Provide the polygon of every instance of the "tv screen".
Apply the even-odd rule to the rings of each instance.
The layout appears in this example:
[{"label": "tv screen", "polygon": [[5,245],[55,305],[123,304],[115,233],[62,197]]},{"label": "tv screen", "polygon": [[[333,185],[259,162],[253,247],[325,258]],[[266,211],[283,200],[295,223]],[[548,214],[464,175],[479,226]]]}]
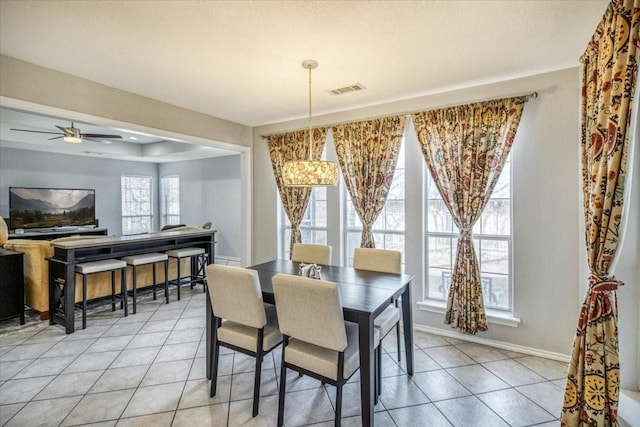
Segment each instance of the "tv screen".
[{"label": "tv screen", "polygon": [[64,227],[73,227],[95,225],[95,189],[70,189],[9,187],[10,201],[10,229],[30,229]]}]

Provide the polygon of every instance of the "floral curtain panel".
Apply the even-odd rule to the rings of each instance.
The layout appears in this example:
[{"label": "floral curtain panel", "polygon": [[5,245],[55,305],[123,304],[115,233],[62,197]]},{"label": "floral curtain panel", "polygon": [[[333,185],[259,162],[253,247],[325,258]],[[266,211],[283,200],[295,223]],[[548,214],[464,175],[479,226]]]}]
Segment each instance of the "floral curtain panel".
[{"label": "floral curtain panel", "polygon": [[[295,243],[301,243],[301,235],[299,227],[308,204],[312,188],[306,187],[285,187],[282,176],[282,168],[287,161],[309,160],[309,130],[303,130],[287,133],[267,136],[271,161],[275,179],[285,212],[291,224],[291,231],[290,250]],[[313,160],[320,160],[324,147],[326,135],[326,129],[312,129],[313,143]]]},{"label": "floral curtain panel", "polygon": [[488,330],[482,294],[480,271],[473,243],[471,230],[481,215],[497,182],[511,148],[527,97],[517,97],[483,102],[412,114],[414,124],[426,163],[441,196],[460,232],[444,322],[469,335]]},{"label": "floral curtain panel", "polygon": [[332,129],[337,154],[344,179],[355,209],[363,225],[363,231],[361,241],[361,248],[375,248],[375,243],[371,227],[380,214],[385,204],[395,171],[404,128],[405,116],[397,116],[335,126]]},{"label": "floral curtain panel", "polygon": [[617,302],[616,289],[622,284],[609,271],[616,252],[622,220],[624,187],[626,177],[631,107],[638,70],[640,19],[640,0],[615,0],[610,3],[583,56],[582,121],[581,143],[582,149],[582,167],[587,256],[589,269],[588,286],[578,323],[566,385],[561,421],[563,426],[616,426],[619,392],[619,367],[617,324]]}]

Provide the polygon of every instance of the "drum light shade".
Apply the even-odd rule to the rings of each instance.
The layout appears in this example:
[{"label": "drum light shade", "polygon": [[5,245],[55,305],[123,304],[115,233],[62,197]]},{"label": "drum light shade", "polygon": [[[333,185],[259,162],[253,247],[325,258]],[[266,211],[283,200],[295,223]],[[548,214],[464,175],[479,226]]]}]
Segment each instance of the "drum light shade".
[{"label": "drum light shade", "polygon": [[307,160],[303,161],[286,162],[282,169],[283,179],[285,186],[309,187],[322,186],[335,186],[338,181],[338,169],[335,163],[326,161],[314,161]]}]

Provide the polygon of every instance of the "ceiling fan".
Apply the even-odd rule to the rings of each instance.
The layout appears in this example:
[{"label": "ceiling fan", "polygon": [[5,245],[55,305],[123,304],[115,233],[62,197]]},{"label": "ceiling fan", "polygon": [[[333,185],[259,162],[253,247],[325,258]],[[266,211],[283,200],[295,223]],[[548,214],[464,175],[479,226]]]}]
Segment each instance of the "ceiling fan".
[{"label": "ceiling fan", "polygon": [[118,135],[89,133],[82,133],[79,128],[74,127],[74,122],[71,122],[71,127],[63,127],[55,125],[62,133],[22,129],[11,128],[11,130],[18,131],[37,133],[59,135],[48,140],[53,140],[62,138],[66,143],[80,143],[84,140],[89,140],[109,144],[113,141],[109,141],[109,139],[122,139],[122,136]]}]

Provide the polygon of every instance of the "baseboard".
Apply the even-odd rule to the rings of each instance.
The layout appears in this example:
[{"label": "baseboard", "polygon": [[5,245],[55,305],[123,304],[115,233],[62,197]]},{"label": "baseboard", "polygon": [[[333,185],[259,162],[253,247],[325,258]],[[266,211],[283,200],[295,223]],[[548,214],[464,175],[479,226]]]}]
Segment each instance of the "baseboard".
[{"label": "baseboard", "polygon": [[240,264],[241,262],[241,258],[237,257],[224,256],[216,255],[215,258],[216,261],[222,261],[222,263],[229,263]]},{"label": "baseboard", "polygon": [[618,408],[618,416],[621,426],[640,427],[640,392],[636,391],[621,389]]},{"label": "baseboard", "polygon": [[458,339],[464,341],[486,345],[501,349],[512,351],[529,355],[541,357],[568,363],[570,360],[570,355],[562,354],[534,348],[485,338],[469,335],[462,334],[452,329],[450,330],[443,329],[416,324],[414,324],[414,330],[417,330],[437,335]]}]

